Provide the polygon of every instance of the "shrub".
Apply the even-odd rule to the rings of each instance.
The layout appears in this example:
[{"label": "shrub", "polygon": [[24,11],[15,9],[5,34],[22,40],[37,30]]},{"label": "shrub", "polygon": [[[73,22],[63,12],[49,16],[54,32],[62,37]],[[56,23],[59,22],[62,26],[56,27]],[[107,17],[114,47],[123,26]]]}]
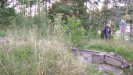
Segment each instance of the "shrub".
[{"label": "shrub", "polygon": [[6,36],[6,32],[4,31],[0,31],[0,37],[5,37]]},{"label": "shrub", "polygon": [[81,23],[81,22],[78,18],[74,17],[70,18],[68,18],[68,25],[65,25],[64,28],[66,32],[69,36],[72,42],[76,45],[78,45],[80,41],[84,38],[85,32],[84,28],[80,25]]}]

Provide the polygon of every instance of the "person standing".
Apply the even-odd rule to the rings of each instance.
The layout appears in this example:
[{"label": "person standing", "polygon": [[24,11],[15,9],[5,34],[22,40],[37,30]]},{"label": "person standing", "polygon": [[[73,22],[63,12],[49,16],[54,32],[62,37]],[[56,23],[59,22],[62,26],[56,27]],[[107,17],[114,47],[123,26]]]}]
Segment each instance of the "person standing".
[{"label": "person standing", "polygon": [[109,22],[104,28],[103,32],[104,38],[105,39],[107,40],[111,38],[111,29],[110,25],[111,27],[111,22]]}]

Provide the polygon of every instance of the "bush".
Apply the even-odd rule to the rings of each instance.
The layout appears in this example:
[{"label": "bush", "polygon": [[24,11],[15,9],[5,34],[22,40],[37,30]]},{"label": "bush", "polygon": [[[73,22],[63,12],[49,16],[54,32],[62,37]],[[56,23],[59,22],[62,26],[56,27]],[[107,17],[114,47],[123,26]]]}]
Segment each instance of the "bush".
[{"label": "bush", "polygon": [[79,43],[83,38],[84,40],[85,31],[83,27],[81,26],[81,22],[78,18],[74,17],[70,18],[68,18],[68,25],[65,25],[64,28],[67,34],[67,36],[68,34],[71,40],[75,45],[79,45]]},{"label": "bush", "polygon": [[7,35],[5,31],[0,31],[0,37],[5,37]]},{"label": "bush", "polygon": [[46,13],[44,14],[45,13],[38,15],[37,15],[33,17],[34,19],[33,20],[35,21],[33,21],[36,26],[37,24],[37,27],[42,28],[42,27],[46,27],[46,22],[48,21],[47,18]]},{"label": "bush", "polygon": [[1,16],[0,20],[0,24],[3,26],[8,25],[8,27],[11,23],[11,22],[16,14],[15,11],[15,9],[13,8],[0,8],[0,18]]},{"label": "bush", "polygon": [[15,19],[15,25],[18,27],[23,27],[30,28],[33,24],[33,17],[31,16],[24,16],[21,14],[20,14],[16,16]]}]

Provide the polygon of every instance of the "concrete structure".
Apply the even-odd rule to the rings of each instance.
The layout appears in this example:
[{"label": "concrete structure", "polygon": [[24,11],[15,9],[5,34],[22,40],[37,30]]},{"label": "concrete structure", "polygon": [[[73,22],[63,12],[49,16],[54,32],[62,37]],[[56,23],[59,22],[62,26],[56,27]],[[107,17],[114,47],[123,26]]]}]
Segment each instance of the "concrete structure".
[{"label": "concrete structure", "polygon": [[104,52],[89,50],[82,50],[75,48],[73,48],[72,51],[73,54],[77,56],[81,56],[84,60],[90,63],[98,65],[99,66],[97,66],[99,70],[101,70],[105,72],[111,72],[115,75],[123,75],[123,69],[128,68],[130,68],[130,65],[125,59],[118,55],[112,52],[108,53],[110,52]]}]

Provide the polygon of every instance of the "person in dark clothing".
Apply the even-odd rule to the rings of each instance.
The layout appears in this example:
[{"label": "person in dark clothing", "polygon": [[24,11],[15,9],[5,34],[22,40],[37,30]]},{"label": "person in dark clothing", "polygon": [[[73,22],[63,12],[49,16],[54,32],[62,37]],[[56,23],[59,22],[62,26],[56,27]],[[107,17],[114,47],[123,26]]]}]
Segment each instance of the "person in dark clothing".
[{"label": "person in dark clothing", "polygon": [[111,28],[109,26],[105,26],[104,31],[103,29],[103,33],[104,39],[110,39],[111,35]]},{"label": "person in dark clothing", "polygon": [[131,24],[130,27],[130,37],[133,37],[133,26]]}]

